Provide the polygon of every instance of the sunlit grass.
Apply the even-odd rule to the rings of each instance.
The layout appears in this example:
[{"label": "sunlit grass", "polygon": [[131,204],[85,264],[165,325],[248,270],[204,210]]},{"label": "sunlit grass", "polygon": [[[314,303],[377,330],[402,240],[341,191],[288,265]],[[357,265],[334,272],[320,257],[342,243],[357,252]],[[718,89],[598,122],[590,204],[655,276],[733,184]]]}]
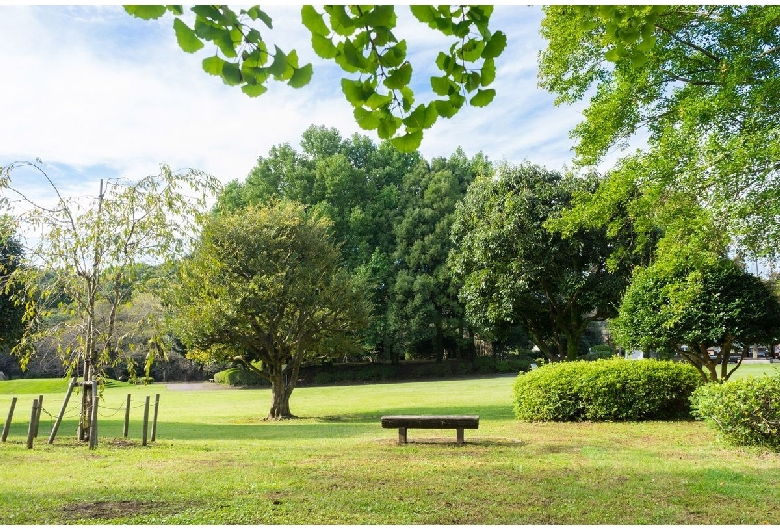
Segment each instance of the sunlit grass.
[{"label": "sunlit grass", "polygon": [[[210,390],[186,392],[168,390],[165,385],[138,386],[118,385],[106,389],[100,417],[100,445],[94,452],[74,442],[75,411],[69,411],[54,446],[45,445],[52,420],[44,416],[34,450],[25,449],[26,425],[34,392],[21,395],[9,442],[0,446],[0,524],[106,523],[157,524],[742,524],[778,523],[780,496],[780,455],[720,446],[714,433],[701,422],[527,424],[514,420],[511,407],[511,376],[457,381],[298,388],[290,401],[298,421],[263,422],[271,402],[269,390]],[[466,432],[466,445],[455,445],[455,431],[409,430],[409,445],[397,445],[397,431],[380,428],[380,416],[391,413],[451,413],[480,415],[480,429]],[[156,441],[143,448],[139,442],[144,397],[161,394]],[[128,440],[121,439],[126,394],[131,393],[131,426]],[[45,408],[56,415],[65,391],[45,395]],[[0,381],[0,418],[4,419],[11,398]]]}]

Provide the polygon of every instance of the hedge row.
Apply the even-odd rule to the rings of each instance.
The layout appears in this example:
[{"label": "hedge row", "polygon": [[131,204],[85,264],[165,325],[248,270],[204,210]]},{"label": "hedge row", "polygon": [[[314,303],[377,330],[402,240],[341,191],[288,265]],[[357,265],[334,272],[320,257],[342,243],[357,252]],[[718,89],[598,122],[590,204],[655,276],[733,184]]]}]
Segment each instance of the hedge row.
[{"label": "hedge row", "polygon": [[[450,360],[439,363],[423,363],[411,362],[398,364],[368,363],[364,364],[311,366],[302,368],[299,377],[298,386],[397,381],[424,379],[432,379],[479,374],[485,375],[496,373],[516,373],[530,369],[531,360],[527,358],[511,357],[499,361],[491,357],[479,357],[473,361]],[[215,374],[214,382],[236,386],[268,386],[268,382],[253,373],[241,368],[233,368]]]},{"label": "hedge row", "polygon": [[214,374],[214,382],[216,383],[234,386],[270,386],[269,382],[255,373],[243,368],[231,368]]},{"label": "hedge row", "polygon": [[567,362],[548,364],[530,372],[519,375],[514,387],[514,410],[517,418],[524,421],[569,421],[664,420],[690,417],[690,395],[702,383],[700,375],[692,365],[667,361],[649,360],[633,361],[614,358],[607,360]]},{"label": "hedge row", "polygon": [[780,451],[780,374],[759,378],[749,378],[729,381],[722,384],[708,384],[696,390],[691,397],[693,413],[696,417],[703,420],[721,432],[725,441],[739,445],[752,445],[768,447]]}]

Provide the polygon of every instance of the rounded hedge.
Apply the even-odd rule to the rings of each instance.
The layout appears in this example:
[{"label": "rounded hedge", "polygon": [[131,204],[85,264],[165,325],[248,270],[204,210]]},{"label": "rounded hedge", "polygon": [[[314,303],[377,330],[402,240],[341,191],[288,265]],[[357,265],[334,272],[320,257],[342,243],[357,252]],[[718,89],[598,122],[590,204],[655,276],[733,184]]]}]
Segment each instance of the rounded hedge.
[{"label": "rounded hedge", "polygon": [[614,358],[591,361],[581,361],[547,364],[529,372],[520,374],[514,385],[514,410],[517,418],[524,421],[612,421],[663,420],[689,418],[691,413],[690,396],[702,383],[701,376],[694,367],[689,364],[655,360],[627,360]]},{"label": "rounded hedge", "polygon": [[230,368],[228,369],[214,374],[214,382],[216,383],[234,386],[271,386],[268,381],[252,371],[242,368]]},{"label": "rounded hedge", "polygon": [[729,381],[721,384],[715,383],[708,384],[696,390],[691,397],[693,414],[719,430],[725,441],[738,445],[753,445],[766,447],[780,451],[780,374],[759,378],[748,378]]}]

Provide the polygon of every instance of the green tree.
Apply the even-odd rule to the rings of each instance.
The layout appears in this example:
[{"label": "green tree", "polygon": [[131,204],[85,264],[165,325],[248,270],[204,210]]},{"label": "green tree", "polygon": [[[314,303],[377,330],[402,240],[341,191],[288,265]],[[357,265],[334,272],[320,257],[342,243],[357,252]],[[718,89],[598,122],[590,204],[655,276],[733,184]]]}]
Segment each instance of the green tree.
[{"label": "green tree", "polygon": [[[740,362],[750,344],[774,344],[780,337],[780,304],[777,298],[759,278],[749,274],[730,260],[709,255],[709,259],[663,261],[644,268],[638,268],[620,306],[618,317],[610,321],[609,326],[617,342],[623,346],[677,353],[697,368],[705,382],[727,380],[740,364],[729,370],[729,357],[734,354],[740,355]],[[708,348],[720,347],[712,360]]]},{"label": "green tree", "polygon": [[450,235],[456,207],[477,175],[493,174],[491,166],[485,157],[480,154],[470,161],[459,148],[449,159],[435,158],[430,165],[422,163],[404,178],[402,215],[395,229],[397,245],[394,255],[397,271],[394,292],[394,315],[402,324],[399,329],[407,348],[428,355],[432,352],[438,361],[442,360],[446,348],[451,356],[464,349],[465,316],[462,303],[458,299],[459,285],[447,266],[447,257],[452,247]]},{"label": "green tree", "polygon": [[718,228],[745,252],[775,257],[780,229],[774,220],[780,211],[778,172],[780,116],[777,80],[780,76],[780,6],[709,6],[546,6],[541,32],[549,44],[538,60],[540,84],[557,95],[556,104],[568,104],[588,100],[583,120],[572,132],[579,164],[597,164],[616,146],[624,146],[633,138],[647,136],[647,148],[625,158],[603,188],[582,201],[570,216],[592,224],[592,214],[634,184],[640,192],[629,204],[635,217],[652,216],[667,207],[676,215],[683,213],[674,197],[696,197],[698,205],[712,211]]},{"label": "green tree", "polygon": [[608,268],[607,262],[615,249],[624,247],[617,235],[608,236],[605,229],[580,229],[565,237],[546,228],[545,223],[570,205],[574,191],[593,190],[596,181],[570,177],[528,163],[518,166],[503,165],[496,176],[489,175],[477,179],[458,208],[452,233],[455,248],[449,258],[454,273],[464,282],[459,297],[465,304],[467,316],[481,333],[496,339],[512,325],[522,324],[527,328],[535,343],[549,360],[577,359],[579,340],[590,322],[613,317],[630,273],[631,260],[625,257]]},{"label": "green tree", "polygon": [[23,249],[11,216],[5,215],[0,217],[0,359],[7,359],[0,367],[9,375],[14,366],[8,361],[12,360],[9,354],[14,345],[18,342],[24,332],[24,308],[14,303],[14,287],[8,281],[20,264],[23,257]]},{"label": "green tree", "polygon": [[[16,219],[25,232],[39,234],[37,241],[25,255],[25,262],[14,270],[7,281],[16,289],[14,300],[25,308],[25,332],[12,351],[20,357],[23,369],[39,342],[46,337],[54,337],[68,373],[76,374],[81,364],[84,381],[95,384],[103,378],[106,369],[132,357],[128,351],[121,348],[122,337],[117,330],[118,318],[129,300],[132,290],[141,291],[144,286],[136,282],[140,261],[163,262],[174,260],[186,250],[192,222],[218,187],[216,180],[197,171],[176,174],[163,164],[159,174],[146,177],[134,183],[122,179],[108,180],[95,199],[64,198],[43,169],[34,163],[10,164],[0,170],[0,175],[7,184],[3,191],[23,208]],[[57,197],[55,206],[37,204],[14,186],[13,172],[23,167],[29,169],[51,186]],[[47,318],[55,306],[65,302],[78,321],[78,330],[72,344],[61,344],[65,326],[48,325]],[[83,392],[79,427],[80,439],[93,442],[94,406],[90,392]]]},{"label": "green tree", "polygon": [[327,216],[333,222],[332,233],[341,250],[341,258],[346,267],[364,283],[373,305],[373,315],[364,333],[365,349],[387,359],[396,360],[398,353],[398,329],[392,308],[396,269],[394,258],[396,243],[395,227],[402,216],[402,199],[405,175],[422,162],[419,153],[402,153],[386,142],[377,146],[366,136],[356,135],[344,140],[336,129],[312,125],[302,135],[300,153],[287,144],[272,147],[267,157],[261,157],[244,182],[230,182],[216,205],[216,212],[233,212],[247,205],[268,205],[278,199],[294,200]]},{"label": "green tree", "polygon": [[291,418],[289,400],[297,382],[300,366],[304,360],[324,355],[339,355],[339,351],[326,350],[327,346],[349,342],[364,323],[367,310],[363,295],[340,264],[339,252],[330,235],[330,222],[318,213],[306,213],[304,206],[288,201],[282,201],[267,207],[250,207],[234,213],[211,217],[203,227],[201,237],[192,254],[182,265],[179,281],[170,294],[175,311],[173,329],[189,349],[188,356],[207,360],[234,361],[270,381],[272,388],[272,402],[268,419]]},{"label": "green tree", "polygon": [[[426,103],[418,103],[414,94],[413,71],[405,40],[399,41],[393,34],[397,20],[394,5],[356,6],[333,5],[323,7],[321,12],[309,4],[301,7],[301,23],[310,31],[312,48],[319,57],[332,61],[348,75],[341,80],[341,88],[347,100],[353,106],[356,123],[365,130],[376,130],[379,138],[392,140],[394,147],[409,153],[419,148],[425,130],[433,126],[439,117],[451,118],[466,104],[478,107],[487,106],[497,94],[490,86],[495,78],[495,60],[507,46],[506,34],[489,28],[493,6],[409,6],[416,19],[431,29],[452,39],[452,46],[438,54],[435,63],[441,75],[430,77],[430,85],[437,97]],[[257,5],[236,11],[226,6],[200,6],[190,8],[195,17],[192,27],[184,20],[183,6],[124,6],[129,14],[144,19],[158,19],[170,12],[174,17],[173,28],[182,51],[193,53],[203,48],[207,42],[214,46],[216,52],[202,60],[205,73],[220,77],[226,84],[239,87],[250,97],[261,96],[266,90],[270,78],[298,89],[309,83],[312,73],[312,64],[300,66],[296,50],[287,52],[266,43],[266,36],[273,26],[271,17]]]}]

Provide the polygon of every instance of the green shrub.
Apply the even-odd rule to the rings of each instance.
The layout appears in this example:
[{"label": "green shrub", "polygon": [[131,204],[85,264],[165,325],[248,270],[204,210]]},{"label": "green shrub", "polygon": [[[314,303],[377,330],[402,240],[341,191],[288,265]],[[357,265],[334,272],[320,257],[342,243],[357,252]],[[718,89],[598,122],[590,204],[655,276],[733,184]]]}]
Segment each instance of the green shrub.
[{"label": "green shrub", "polygon": [[738,445],[755,445],[780,450],[780,374],[759,378],[749,378],[729,381],[721,384],[711,383],[703,386],[696,390],[691,397],[692,408],[694,415],[719,430],[725,441]]},{"label": "green shrub", "polygon": [[525,421],[579,421],[656,420],[686,418],[690,415],[690,395],[701,383],[701,378],[695,368],[687,364],[653,360],[631,361],[620,359],[567,362],[547,364],[529,372],[520,374],[514,386],[514,407],[516,418]]},{"label": "green shrub", "polygon": [[241,368],[231,368],[214,374],[214,382],[216,383],[234,386],[269,386],[268,381],[251,371]]},{"label": "green shrub", "polygon": [[481,356],[474,359],[474,365],[475,369],[478,374],[488,374],[495,373],[496,369],[496,359],[492,356]]},{"label": "green shrub", "polygon": [[591,347],[589,352],[582,358],[589,361],[601,359],[609,359],[615,356],[615,352],[613,350],[609,345],[603,344],[599,344]]},{"label": "green shrub", "polygon": [[330,373],[326,372],[320,372],[315,375],[314,379],[314,383],[318,385],[324,385],[333,383],[336,379],[334,375]]}]

